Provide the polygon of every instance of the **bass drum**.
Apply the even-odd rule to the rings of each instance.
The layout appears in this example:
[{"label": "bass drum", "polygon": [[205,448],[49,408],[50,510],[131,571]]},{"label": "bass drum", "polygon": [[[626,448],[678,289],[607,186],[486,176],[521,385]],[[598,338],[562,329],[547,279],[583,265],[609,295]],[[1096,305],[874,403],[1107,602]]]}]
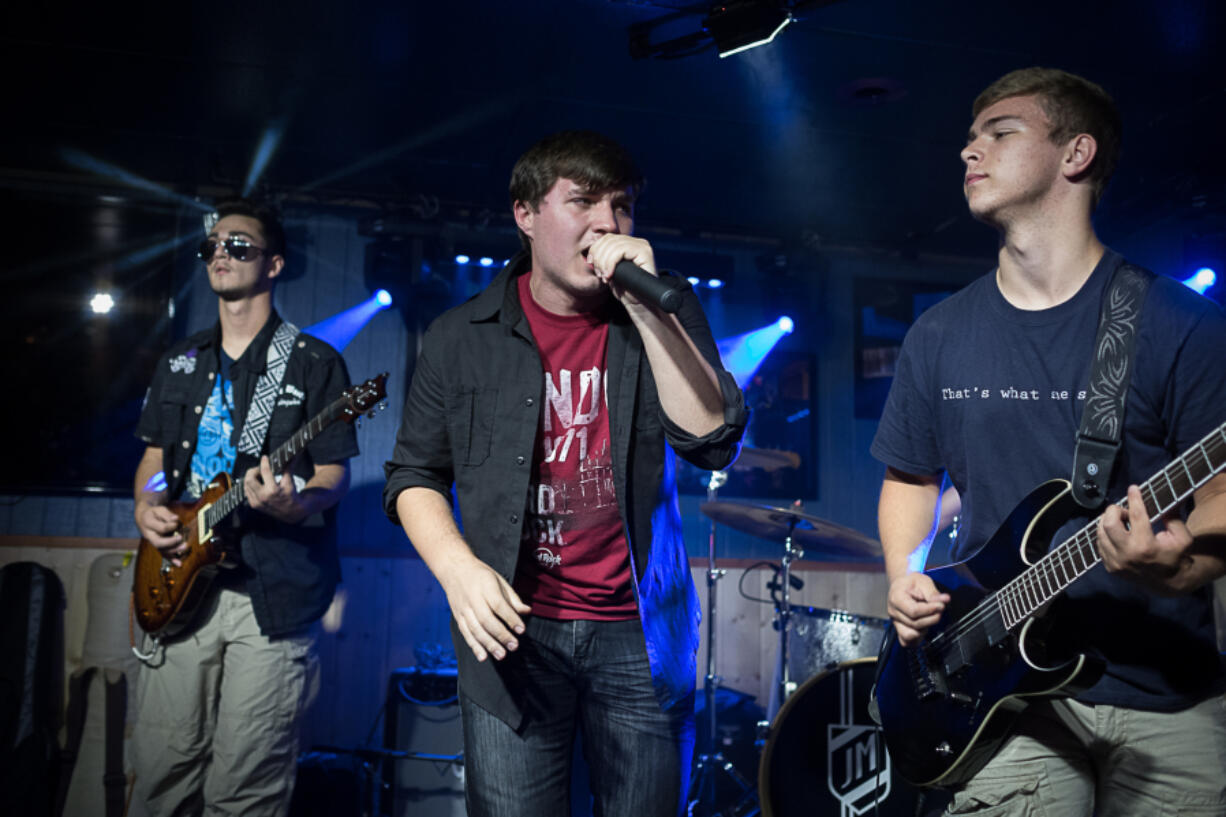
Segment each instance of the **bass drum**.
[{"label": "bass drum", "polygon": [[811,817],[815,815],[890,817],[914,817],[919,802],[919,791],[895,776],[879,728],[868,714],[868,704],[876,669],[876,658],[861,658],[841,663],[833,669],[809,679],[785,702],[772,724],[759,767],[759,796],[763,817]]}]

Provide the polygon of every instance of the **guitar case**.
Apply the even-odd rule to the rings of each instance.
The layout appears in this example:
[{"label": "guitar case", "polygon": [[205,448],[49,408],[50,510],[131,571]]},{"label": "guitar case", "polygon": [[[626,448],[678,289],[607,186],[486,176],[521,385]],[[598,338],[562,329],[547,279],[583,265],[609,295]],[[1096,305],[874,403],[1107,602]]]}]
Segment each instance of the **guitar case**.
[{"label": "guitar case", "polygon": [[60,750],[58,738],[63,699],[65,591],[59,577],[49,568],[33,562],[13,562],[0,569],[0,785],[6,813],[28,817],[49,817],[53,811]]},{"label": "guitar case", "polygon": [[134,567],[132,554],[115,552],[101,555],[91,563],[87,593],[88,614],[81,666],[70,678],[67,729],[56,814],[74,817],[122,817],[132,779],[126,748],[135,707],[127,705],[135,688],[140,665],[130,649],[128,607]]}]

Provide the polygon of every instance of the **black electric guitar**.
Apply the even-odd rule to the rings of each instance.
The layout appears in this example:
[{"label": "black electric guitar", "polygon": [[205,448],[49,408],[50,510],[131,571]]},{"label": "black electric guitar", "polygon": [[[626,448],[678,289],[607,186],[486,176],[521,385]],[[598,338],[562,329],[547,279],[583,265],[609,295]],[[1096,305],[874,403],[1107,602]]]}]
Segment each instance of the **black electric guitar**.
[{"label": "black electric guitar", "polygon": [[[246,501],[243,480],[235,481],[223,472],[211,480],[201,498],[194,502],[172,502],[168,506],[180,521],[179,531],[188,547],[177,567],[143,537],[140,541],[134,573],[133,602],[137,622],[146,633],[159,637],[169,637],[183,632],[192,621],[219,568],[233,564],[233,544],[217,533],[217,527]],[[276,449],[269,457],[272,470],[278,476],[308,442],[336,421],[354,422],[366,412],[373,416],[375,406],[384,399],[387,373],[383,373],[345,391]]]},{"label": "black electric guitar", "polygon": [[[1101,561],[1096,544],[1097,518],[1050,551],[1047,547],[1056,531],[1078,512],[1068,481],[1052,480],[1037,487],[1023,500],[989,541],[970,560],[926,572],[941,591],[952,596],[940,620],[917,646],[902,648],[891,626],[883,645],[874,695],[885,740],[899,774],[919,786],[950,785],[965,781],[987,762],[1006,736],[1015,717],[1032,697],[1073,694],[1093,684],[1101,674],[1102,664],[1082,654],[1045,655],[1044,622],[1039,615],[1061,592]],[[1152,522],[1171,510],[1226,466],[1226,426],[1222,425],[1140,487]]]}]

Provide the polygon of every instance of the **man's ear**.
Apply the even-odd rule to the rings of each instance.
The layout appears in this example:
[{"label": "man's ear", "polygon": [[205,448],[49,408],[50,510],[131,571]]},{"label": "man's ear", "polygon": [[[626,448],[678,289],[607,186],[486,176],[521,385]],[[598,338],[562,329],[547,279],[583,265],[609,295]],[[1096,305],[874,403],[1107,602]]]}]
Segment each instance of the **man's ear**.
[{"label": "man's ear", "polygon": [[533,238],[534,218],[537,212],[530,204],[521,200],[516,200],[513,205],[513,215],[520,231],[530,238]]},{"label": "man's ear", "polygon": [[282,255],[278,254],[270,258],[268,263],[267,272],[269,279],[275,279],[282,271],[284,267],[284,259]]},{"label": "man's ear", "polygon": [[1090,170],[1093,161],[1097,154],[1097,143],[1093,136],[1087,133],[1083,133],[1078,135],[1068,143],[1062,166],[1062,170],[1066,178],[1073,180],[1081,179]]}]

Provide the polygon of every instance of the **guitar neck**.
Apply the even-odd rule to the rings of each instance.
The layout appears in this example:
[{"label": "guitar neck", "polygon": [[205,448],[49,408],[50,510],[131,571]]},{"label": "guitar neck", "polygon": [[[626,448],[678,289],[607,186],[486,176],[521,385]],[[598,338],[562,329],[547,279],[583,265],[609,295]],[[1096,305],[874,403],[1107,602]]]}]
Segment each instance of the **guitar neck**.
[{"label": "guitar neck", "polygon": [[[995,594],[1006,626],[1012,629],[1030,617],[1098,563],[1101,559],[1097,545],[1098,518],[1096,518],[1002,588]],[[1170,511],[1226,466],[1226,423],[1224,423],[1140,487],[1145,506],[1150,512],[1151,523]],[[1127,498],[1115,503],[1126,510]]]},{"label": "guitar neck", "polygon": [[[342,396],[330,404],[300,428],[285,442],[278,447],[269,457],[272,470],[275,476],[282,474],[285,468],[305,447],[313,439],[329,425],[341,417],[349,406],[350,397]],[[210,529],[219,524],[239,507],[246,502],[244,483],[240,476],[229,490],[205,511],[205,523]]]}]

